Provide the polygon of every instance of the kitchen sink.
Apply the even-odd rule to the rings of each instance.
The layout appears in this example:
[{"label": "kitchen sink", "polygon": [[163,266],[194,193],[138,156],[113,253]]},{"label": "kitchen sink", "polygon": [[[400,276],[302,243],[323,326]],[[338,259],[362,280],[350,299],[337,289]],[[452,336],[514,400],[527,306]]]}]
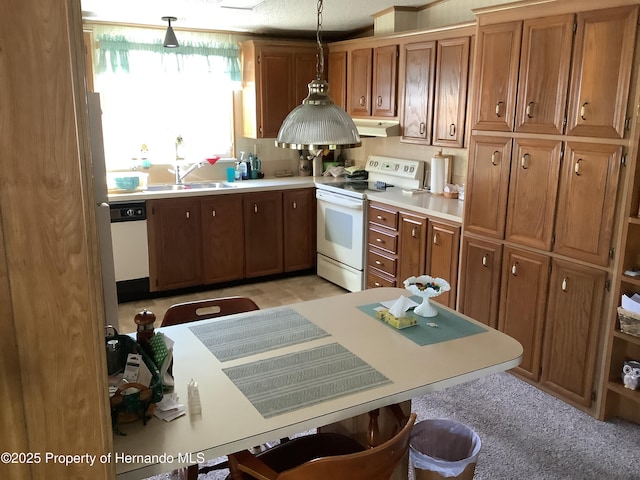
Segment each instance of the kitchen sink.
[{"label": "kitchen sink", "polygon": [[192,182],[194,183],[182,184],[172,184],[150,185],[146,188],[146,191],[176,191],[196,189],[221,189],[232,188],[236,186],[225,182]]}]

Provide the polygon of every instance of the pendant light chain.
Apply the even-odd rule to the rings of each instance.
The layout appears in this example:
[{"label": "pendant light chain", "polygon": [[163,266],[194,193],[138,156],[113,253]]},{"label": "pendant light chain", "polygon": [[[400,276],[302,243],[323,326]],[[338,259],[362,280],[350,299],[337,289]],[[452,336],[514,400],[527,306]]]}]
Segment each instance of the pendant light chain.
[{"label": "pendant light chain", "polygon": [[324,55],[322,43],[322,20],[323,4],[323,0],[318,0],[317,5],[317,28],[316,37],[318,49],[318,52],[316,56],[317,60],[316,67],[317,77],[318,81],[322,79],[324,68]]}]

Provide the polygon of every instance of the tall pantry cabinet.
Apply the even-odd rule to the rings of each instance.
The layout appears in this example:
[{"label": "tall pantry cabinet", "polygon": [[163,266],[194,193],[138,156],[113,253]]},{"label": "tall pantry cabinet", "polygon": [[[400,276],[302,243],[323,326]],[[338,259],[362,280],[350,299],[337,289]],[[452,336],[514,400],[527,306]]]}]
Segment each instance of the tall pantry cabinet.
[{"label": "tall pantry cabinet", "polygon": [[607,355],[600,354],[609,315],[611,282],[618,264],[616,224],[622,200],[617,193],[627,171],[622,166],[630,146],[629,96],[639,7],[632,2],[618,1],[614,7],[601,11],[597,2],[568,0],[541,5],[519,3],[514,9],[477,9],[478,25],[473,86],[474,107],[470,119],[471,132],[462,245],[459,309],[465,314],[498,328],[520,341],[524,348],[523,360],[515,373],[593,415],[600,400],[597,390],[599,371]]}]

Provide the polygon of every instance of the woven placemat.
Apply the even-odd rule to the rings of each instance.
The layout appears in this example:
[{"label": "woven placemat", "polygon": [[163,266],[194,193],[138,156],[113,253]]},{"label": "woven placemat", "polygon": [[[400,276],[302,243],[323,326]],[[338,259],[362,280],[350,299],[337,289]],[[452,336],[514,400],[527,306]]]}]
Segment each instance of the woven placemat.
[{"label": "woven placemat", "polygon": [[258,311],[254,314],[238,318],[232,318],[195,326],[189,327],[196,337],[221,361],[228,361],[283,347],[308,341],[328,336],[328,333],[289,307],[284,307],[265,311]]},{"label": "woven placemat", "polygon": [[302,351],[229,368],[223,370],[227,375],[265,419],[301,408],[317,404],[327,400],[370,389],[390,383],[389,379],[338,343],[334,343]]}]

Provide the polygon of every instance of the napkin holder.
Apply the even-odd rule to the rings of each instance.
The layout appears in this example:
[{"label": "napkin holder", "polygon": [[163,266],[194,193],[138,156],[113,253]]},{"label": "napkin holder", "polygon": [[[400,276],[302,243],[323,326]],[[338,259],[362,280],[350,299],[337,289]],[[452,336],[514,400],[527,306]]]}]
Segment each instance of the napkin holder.
[{"label": "napkin holder", "polygon": [[413,326],[417,324],[417,320],[413,316],[401,317],[397,317],[390,313],[388,309],[384,308],[380,308],[376,313],[377,318],[384,321],[390,325],[397,329],[402,329]]}]

